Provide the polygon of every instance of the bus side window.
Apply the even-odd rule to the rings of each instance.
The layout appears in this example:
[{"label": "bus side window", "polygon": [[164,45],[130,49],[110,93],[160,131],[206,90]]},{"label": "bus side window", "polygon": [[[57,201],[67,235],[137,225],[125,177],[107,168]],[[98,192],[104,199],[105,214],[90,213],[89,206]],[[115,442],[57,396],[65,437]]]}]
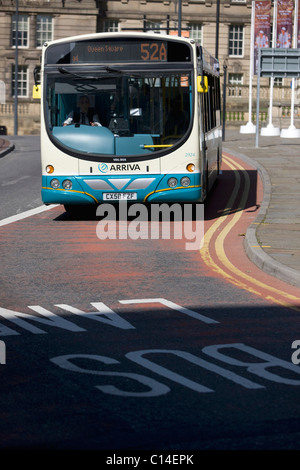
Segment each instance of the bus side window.
[{"label": "bus side window", "polygon": [[210,82],[210,110],[211,124],[211,128],[212,130],[215,126],[215,104],[214,106],[215,97],[214,78],[212,75],[210,78],[211,79]]},{"label": "bus side window", "polygon": [[208,93],[204,93],[200,95],[202,103],[202,107],[203,125],[203,130],[204,132],[208,132],[209,128],[209,119],[208,100]]},{"label": "bus side window", "polygon": [[202,105],[203,119],[203,127],[205,133],[217,126],[217,113],[220,109],[219,85],[217,79],[213,76],[209,76],[208,85],[208,92],[201,94]]}]

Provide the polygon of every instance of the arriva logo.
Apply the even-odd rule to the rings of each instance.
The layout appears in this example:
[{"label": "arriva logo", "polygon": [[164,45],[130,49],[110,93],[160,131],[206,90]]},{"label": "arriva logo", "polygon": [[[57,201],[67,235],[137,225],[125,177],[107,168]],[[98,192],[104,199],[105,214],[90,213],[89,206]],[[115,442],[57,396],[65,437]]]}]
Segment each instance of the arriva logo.
[{"label": "arriva logo", "polygon": [[100,163],[98,166],[99,169],[101,173],[106,173],[109,171],[140,171],[141,169],[139,165],[137,164],[111,164],[110,167],[105,163]]},{"label": "arriva logo", "polygon": [[108,165],[105,163],[100,163],[98,166],[98,167],[100,171],[100,172],[105,173],[108,171]]}]

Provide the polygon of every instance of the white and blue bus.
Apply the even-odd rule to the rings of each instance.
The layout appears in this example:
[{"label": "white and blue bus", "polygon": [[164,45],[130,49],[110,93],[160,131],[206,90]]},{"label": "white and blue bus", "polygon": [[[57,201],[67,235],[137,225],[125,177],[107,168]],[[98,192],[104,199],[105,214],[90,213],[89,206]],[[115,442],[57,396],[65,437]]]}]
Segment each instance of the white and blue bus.
[{"label": "white and blue bus", "polygon": [[[42,200],[44,204],[63,204],[67,212],[82,207],[121,200],[143,202],[203,202],[220,171],[222,139],[220,100],[220,75],[218,62],[193,39],[149,33],[97,33],[52,41],[43,45],[41,76],[41,148],[42,170]],[[79,107],[83,101],[88,108],[82,122]]]}]

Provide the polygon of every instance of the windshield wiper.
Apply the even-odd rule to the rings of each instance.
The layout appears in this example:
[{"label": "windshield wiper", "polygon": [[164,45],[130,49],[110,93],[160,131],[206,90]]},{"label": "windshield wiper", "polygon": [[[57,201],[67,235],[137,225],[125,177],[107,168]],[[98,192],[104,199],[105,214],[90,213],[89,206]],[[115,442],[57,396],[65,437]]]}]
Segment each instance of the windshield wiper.
[{"label": "windshield wiper", "polygon": [[[58,67],[58,71],[63,74],[69,74],[76,77],[83,78],[81,75],[75,74],[75,73],[68,70],[62,67]],[[103,68],[105,69],[104,70],[111,73],[117,73],[121,74],[122,72],[121,70],[111,67],[107,66]]]},{"label": "windshield wiper", "polygon": [[117,73],[122,74],[122,71],[113,67],[107,66],[106,65],[105,69],[107,72],[112,73]]},{"label": "windshield wiper", "polygon": [[63,74],[68,74],[73,76],[77,78],[83,79],[86,78],[86,77],[76,74],[62,67],[58,67],[58,71]]},{"label": "windshield wiper", "polygon": [[[84,76],[77,74],[62,67],[58,67],[58,71],[62,74],[67,74],[72,76],[76,78],[83,79],[89,79],[98,80],[99,78],[99,76]],[[107,71],[105,72],[121,74],[124,73],[120,70],[112,67],[107,66],[102,69],[103,70]]]},{"label": "windshield wiper", "polygon": [[58,67],[58,71],[62,74],[67,74],[79,79],[83,80],[87,79],[92,80],[97,80],[98,78],[98,76],[93,76],[83,75],[77,74],[62,67]]}]

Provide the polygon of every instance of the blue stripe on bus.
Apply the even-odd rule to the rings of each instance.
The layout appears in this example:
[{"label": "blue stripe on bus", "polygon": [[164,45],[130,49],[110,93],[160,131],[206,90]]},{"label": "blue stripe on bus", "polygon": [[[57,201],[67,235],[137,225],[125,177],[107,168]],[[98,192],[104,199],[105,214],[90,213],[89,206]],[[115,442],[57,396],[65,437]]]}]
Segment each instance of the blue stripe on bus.
[{"label": "blue stripe on bus", "polygon": [[[155,174],[139,175],[130,175],[126,174],[122,175],[109,175],[96,177],[88,175],[86,176],[52,176],[46,175],[42,177],[42,203],[75,204],[103,203],[103,193],[133,192],[137,193],[137,197],[136,202],[151,201],[179,202],[198,201],[201,197],[200,174],[183,174],[175,174],[159,175]],[[190,186],[184,188],[181,184],[180,181],[183,176],[188,176],[191,180]],[[62,185],[63,181],[67,179],[72,181],[72,190],[65,190]],[[170,188],[167,183],[171,177],[177,178],[178,184],[174,188]],[[57,179],[60,183],[59,188],[53,189],[50,183],[52,179]],[[129,188],[134,181],[135,185],[147,186],[142,189]],[[149,180],[149,184],[143,184],[144,180]],[[101,189],[95,189],[91,186],[102,187]]]}]

